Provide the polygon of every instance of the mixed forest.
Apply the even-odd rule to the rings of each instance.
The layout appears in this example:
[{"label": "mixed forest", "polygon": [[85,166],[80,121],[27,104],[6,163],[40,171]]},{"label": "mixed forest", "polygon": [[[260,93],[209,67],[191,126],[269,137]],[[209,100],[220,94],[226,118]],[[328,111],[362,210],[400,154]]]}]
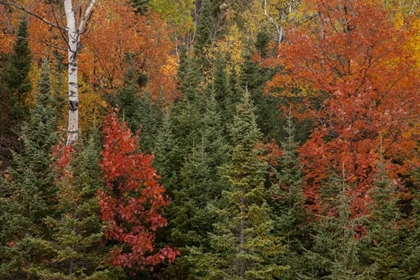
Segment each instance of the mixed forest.
[{"label": "mixed forest", "polygon": [[10,280],[29,279],[151,279],[219,280],[224,279],[334,279],[389,280],[420,279],[420,0],[4,0],[0,0],[0,279]]}]

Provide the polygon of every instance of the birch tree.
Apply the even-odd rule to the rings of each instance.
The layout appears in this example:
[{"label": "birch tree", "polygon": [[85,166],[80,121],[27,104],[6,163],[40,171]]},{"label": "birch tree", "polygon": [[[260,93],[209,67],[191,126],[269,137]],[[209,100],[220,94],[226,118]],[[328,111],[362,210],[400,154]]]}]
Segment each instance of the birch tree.
[{"label": "birch tree", "polygon": [[52,16],[53,20],[44,17],[39,14],[33,12],[25,7],[20,5],[14,1],[0,0],[0,4],[11,6],[24,12],[40,20],[44,23],[59,29],[65,43],[68,54],[68,102],[69,110],[68,117],[67,140],[67,145],[71,145],[77,140],[79,132],[78,111],[79,107],[78,86],[78,55],[81,49],[81,36],[87,31],[88,23],[93,12],[94,7],[97,0],[91,0],[86,3],[82,0],[64,0],[64,6],[66,25],[61,24],[53,6],[51,5]]}]

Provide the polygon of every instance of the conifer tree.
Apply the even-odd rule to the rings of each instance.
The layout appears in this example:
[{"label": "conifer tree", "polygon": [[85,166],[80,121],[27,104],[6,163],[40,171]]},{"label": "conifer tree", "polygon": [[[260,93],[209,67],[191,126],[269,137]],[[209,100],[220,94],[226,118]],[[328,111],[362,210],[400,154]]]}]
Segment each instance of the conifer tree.
[{"label": "conifer tree", "polygon": [[123,119],[128,125],[132,131],[141,131],[140,143],[144,152],[151,152],[153,149],[156,133],[162,120],[162,113],[160,100],[152,101],[150,93],[142,90],[136,86],[136,74],[133,68],[131,68],[127,71],[125,79],[126,79],[124,87],[120,88],[113,94],[107,97],[112,106],[120,108],[120,113]]},{"label": "conifer tree", "polygon": [[343,166],[343,175],[332,174],[324,183],[325,189],[325,202],[328,206],[324,213],[319,213],[318,220],[314,226],[313,241],[313,246],[305,253],[306,264],[299,273],[300,279],[340,279],[344,280],[359,279],[374,279],[375,267],[371,267],[367,266],[363,263],[360,251],[360,245],[365,234],[366,216],[356,217],[351,217],[351,203],[354,198],[348,196],[349,185],[345,181],[345,170]]},{"label": "conifer tree", "polygon": [[236,100],[235,94],[230,87],[228,83],[228,79],[226,71],[226,64],[223,56],[221,52],[218,52],[215,63],[214,70],[212,88],[214,92],[215,98],[219,106],[219,111],[224,117],[224,118],[228,124],[232,120],[238,100]]},{"label": "conifer tree", "polygon": [[[184,279],[189,273],[190,264],[188,258],[188,247],[195,246],[202,248],[207,251],[209,247],[209,242],[206,234],[211,231],[214,220],[212,215],[210,215],[206,208],[207,203],[220,195],[224,186],[219,174],[218,167],[227,162],[227,152],[226,141],[223,135],[223,129],[221,116],[217,110],[217,104],[213,95],[206,102],[205,112],[201,120],[200,131],[201,139],[191,147],[191,152],[186,156],[185,160],[179,168],[179,184],[173,192],[173,199],[171,204],[167,208],[170,233],[166,233],[170,238],[169,243],[181,249],[182,253],[181,257],[177,258],[176,262],[161,273],[166,276],[162,279]],[[179,273],[172,273],[169,271],[176,271]]]},{"label": "conifer tree", "polygon": [[203,254],[197,247],[193,249],[190,259],[195,262],[194,271],[197,279],[280,279],[285,268],[277,262],[277,258],[282,252],[281,238],[273,234],[273,221],[270,217],[271,210],[267,202],[268,192],[264,187],[268,165],[260,157],[262,152],[255,147],[262,135],[257,126],[249,94],[246,92],[242,103],[238,105],[236,115],[230,129],[231,137],[234,144],[231,150],[231,162],[221,169],[229,186],[222,194],[222,200],[208,208],[215,214],[218,220],[215,224],[215,230],[209,235],[211,251]]},{"label": "conifer tree", "polygon": [[405,242],[411,238],[407,236],[407,231],[411,227],[410,222],[406,221],[404,216],[400,209],[399,202],[403,193],[389,178],[384,160],[381,154],[381,158],[378,164],[378,173],[375,179],[375,185],[372,189],[372,202],[369,204],[371,213],[366,226],[367,235],[365,237],[360,250],[363,257],[363,263],[367,266],[375,269],[375,279],[412,279],[413,275],[419,271],[411,262],[407,268],[405,265],[408,257],[418,255],[415,251],[414,247],[407,248],[411,242]]},{"label": "conifer tree", "polygon": [[52,147],[57,143],[56,124],[54,113],[51,107],[51,94],[48,63],[44,62],[38,87],[37,103],[30,111],[30,119],[23,125],[21,138],[23,143],[21,154],[14,154],[12,165],[1,179],[1,227],[1,272],[13,279],[19,279],[19,277],[30,277],[32,267],[50,257],[50,251],[41,250],[40,240],[49,240],[54,232],[46,225],[46,217],[56,217],[57,207],[55,200],[57,188],[54,182],[54,174],[50,169],[53,163],[51,152]]},{"label": "conifer tree", "polygon": [[311,227],[309,222],[312,218],[305,204],[305,200],[303,192],[303,185],[301,165],[297,156],[298,143],[295,142],[295,127],[293,123],[293,118],[290,109],[286,116],[286,124],[284,128],[287,137],[281,142],[281,146],[283,154],[277,160],[278,165],[274,167],[276,171],[273,185],[270,189],[271,193],[271,197],[268,201],[273,210],[272,218],[275,222],[275,231],[277,235],[284,236],[285,250],[284,254],[279,256],[280,262],[288,267],[282,279],[298,279],[298,276],[306,265],[305,260],[302,256],[306,250],[310,249],[311,245]]},{"label": "conifer tree", "polygon": [[145,15],[148,10],[149,10],[150,6],[150,0],[132,0],[133,5],[141,15]]},{"label": "conifer tree", "polygon": [[266,139],[274,139],[278,141],[284,138],[287,135],[282,135],[281,124],[278,107],[280,104],[279,100],[267,95],[263,95],[263,89],[266,83],[271,77],[273,73],[272,71],[261,67],[258,63],[253,61],[249,50],[245,50],[244,61],[241,67],[241,71],[239,79],[239,83],[242,88],[247,88],[255,104],[256,110],[255,108],[256,121]]},{"label": "conifer tree", "polygon": [[31,90],[31,84],[29,78],[29,74],[31,66],[31,53],[28,40],[29,39],[28,26],[27,20],[24,18],[19,22],[19,26],[17,34],[17,38],[13,48],[13,51],[4,70],[4,75],[3,79],[9,93],[10,103],[13,109],[13,113],[12,118],[15,122],[26,118],[29,112],[29,108],[26,103],[26,99]]},{"label": "conifer tree", "polygon": [[56,229],[52,239],[44,242],[45,246],[54,250],[54,254],[50,260],[38,265],[37,270],[41,272],[43,279],[122,279],[123,273],[120,269],[111,266],[108,261],[111,248],[107,244],[105,237],[97,195],[97,191],[105,189],[105,184],[99,164],[100,160],[100,149],[98,141],[98,132],[93,131],[87,141],[83,139],[75,145],[74,149],[66,149],[57,165],[60,172],[57,182],[58,186],[57,201],[59,208],[60,216],[55,219],[50,217],[47,222],[50,227]]},{"label": "conifer tree", "polygon": [[23,121],[28,119],[29,109],[26,99],[31,90],[31,84],[29,78],[29,74],[31,67],[31,53],[28,42],[28,24],[24,17],[19,23],[17,38],[14,44],[12,52],[1,74],[2,88],[0,98],[0,104],[3,108],[0,111],[0,154],[0,160],[9,160],[11,156],[9,150],[17,150],[19,146],[18,135]]},{"label": "conifer tree", "polygon": [[205,70],[209,68],[209,63],[205,55],[208,51],[209,47],[211,46],[212,40],[212,35],[214,26],[211,8],[211,4],[210,0],[202,0],[199,14],[194,43],[194,54],[200,61],[201,67]]}]

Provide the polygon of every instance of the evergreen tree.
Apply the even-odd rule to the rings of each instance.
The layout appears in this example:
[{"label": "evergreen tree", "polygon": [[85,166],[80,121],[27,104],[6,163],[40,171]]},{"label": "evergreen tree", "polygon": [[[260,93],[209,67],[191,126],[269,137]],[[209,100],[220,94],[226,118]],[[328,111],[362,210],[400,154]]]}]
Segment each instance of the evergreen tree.
[{"label": "evergreen tree", "polygon": [[[379,172],[375,180],[375,185],[372,189],[372,202],[369,204],[371,213],[366,228],[367,233],[362,244],[361,253],[364,258],[363,263],[367,266],[371,267],[375,269],[375,279],[403,279],[416,279],[412,276],[419,272],[419,269],[414,267],[412,262],[407,263],[408,256],[415,257],[410,261],[418,260],[419,252],[413,249],[417,247],[406,247],[410,245],[419,244],[418,240],[413,244],[411,238],[407,235],[411,226],[409,221],[405,219],[399,205],[400,198],[403,193],[389,178],[384,161],[382,158],[378,165]],[[412,224],[414,226],[417,222]]]},{"label": "evergreen tree", "polygon": [[279,99],[272,96],[263,94],[263,89],[267,81],[271,79],[273,71],[268,69],[262,68],[258,63],[253,61],[249,50],[246,50],[244,61],[242,65],[239,80],[239,84],[242,89],[247,88],[251,95],[256,107],[255,114],[257,123],[266,139],[274,139],[278,141],[287,136],[282,133],[281,128],[285,121],[282,122],[280,117],[278,108],[280,104]]},{"label": "evergreen tree", "polygon": [[230,128],[231,137],[234,144],[231,151],[231,163],[222,168],[222,172],[230,187],[223,191],[221,201],[208,207],[217,217],[218,221],[213,232],[209,234],[211,248],[211,252],[205,253],[195,247],[190,258],[195,264],[193,272],[197,279],[280,279],[285,268],[276,261],[278,257],[282,252],[281,238],[273,234],[273,221],[270,217],[271,210],[267,203],[268,192],[264,187],[268,165],[260,158],[261,150],[257,149],[256,145],[262,136],[257,126],[249,94],[246,91],[243,102],[237,108],[237,113]]},{"label": "evergreen tree", "polygon": [[18,149],[20,143],[17,139],[22,122],[28,119],[29,107],[26,100],[31,90],[31,84],[29,78],[29,74],[31,67],[31,54],[28,42],[28,24],[24,17],[20,22],[15,43],[11,54],[1,74],[1,85],[0,104],[2,107],[0,114],[0,160],[9,160],[11,156],[9,151]]},{"label": "evergreen tree", "polygon": [[179,185],[173,193],[173,199],[167,210],[170,232],[170,244],[181,249],[182,253],[175,263],[162,272],[162,279],[186,279],[191,265],[188,258],[188,247],[195,246],[202,248],[207,251],[209,247],[209,242],[207,236],[208,232],[211,231],[214,220],[212,215],[210,215],[206,208],[207,203],[220,195],[224,186],[217,168],[227,162],[227,152],[226,141],[222,135],[223,131],[220,114],[217,111],[217,104],[213,96],[206,101],[206,111],[202,117],[200,130],[201,140],[192,147],[190,152],[187,156],[179,171]]},{"label": "evergreen tree", "polygon": [[4,70],[4,75],[3,79],[9,93],[10,103],[13,109],[13,115],[12,117],[14,121],[25,119],[29,112],[29,108],[26,103],[26,99],[31,90],[31,84],[29,78],[29,74],[31,67],[31,53],[28,41],[29,36],[28,29],[28,24],[25,18],[20,21],[17,34],[17,38],[11,55],[9,61]]},{"label": "evergreen tree", "polygon": [[202,0],[199,14],[198,18],[198,22],[196,30],[194,46],[194,53],[197,58],[199,58],[202,68],[205,70],[209,68],[209,63],[204,55],[208,52],[208,48],[211,46],[212,40],[212,35],[214,26],[211,8],[211,4],[210,0]]},{"label": "evergreen tree", "polygon": [[150,0],[132,0],[130,1],[134,4],[133,5],[141,15],[145,15],[150,8]]},{"label": "evergreen tree", "polygon": [[318,221],[314,224],[313,245],[305,254],[306,264],[299,273],[300,279],[333,279],[337,280],[370,279],[374,279],[375,267],[368,267],[363,263],[360,251],[360,245],[364,237],[364,232],[367,216],[353,217],[350,206],[353,198],[347,195],[349,186],[345,181],[345,174],[341,176],[337,175],[333,175],[328,178],[324,185],[327,193],[325,201],[327,207],[324,212],[318,216]]},{"label": "evergreen tree", "polygon": [[[57,181],[58,185],[57,201],[60,211],[60,215],[56,220],[51,217],[47,220],[49,227],[56,229],[52,239],[44,242],[44,246],[54,250],[54,256],[48,261],[44,262],[37,267],[38,275],[46,279],[122,279],[124,275],[121,270],[111,266],[108,262],[110,248],[107,244],[105,237],[97,195],[98,190],[104,189],[105,184],[99,164],[100,160],[100,149],[97,138],[98,133],[93,132],[88,140],[82,140],[74,147],[75,151],[66,150],[59,167],[61,174]],[[68,158],[69,163],[64,159]]]},{"label": "evergreen tree", "polygon": [[46,222],[46,217],[55,217],[57,211],[56,198],[57,188],[54,183],[54,174],[50,169],[53,162],[51,150],[58,140],[56,132],[56,123],[54,113],[51,107],[51,94],[48,64],[44,62],[38,87],[37,103],[30,111],[30,118],[22,127],[22,137],[23,146],[21,154],[14,154],[12,165],[1,179],[1,200],[0,204],[1,210],[1,272],[5,275],[3,279],[20,279],[20,277],[30,277],[31,269],[35,264],[40,263],[50,258],[50,251],[43,250],[39,240],[49,240],[52,236],[53,232]]},{"label": "evergreen tree", "polygon": [[295,127],[293,123],[293,117],[290,110],[286,117],[287,122],[284,129],[287,136],[281,143],[283,155],[277,159],[278,165],[275,170],[276,177],[273,185],[270,189],[271,193],[271,199],[269,203],[273,209],[273,213],[272,217],[275,222],[275,231],[277,235],[284,236],[285,250],[284,254],[279,256],[280,262],[288,267],[282,279],[298,279],[300,274],[306,265],[306,260],[302,257],[305,251],[311,248],[312,233],[310,223],[312,219],[305,202],[303,191],[303,175],[297,153],[298,143],[295,142]]},{"label": "evergreen tree", "polygon": [[122,118],[128,125],[132,131],[137,131],[140,129],[141,133],[140,142],[143,151],[149,152],[153,151],[156,134],[162,119],[161,100],[152,101],[151,96],[149,92],[144,92],[136,86],[137,77],[133,68],[129,68],[126,74],[124,87],[117,89],[115,93],[106,97],[113,107],[120,107],[120,114]]},{"label": "evergreen tree", "polygon": [[212,88],[214,92],[215,98],[218,104],[220,109],[220,113],[225,117],[226,123],[230,123],[233,118],[234,113],[236,105],[239,100],[236,100],[235,95],[232,91],[228,83],[226,70],[226,66],[225,61],[221,52],[218,52],[215,63],[214,70]]}]

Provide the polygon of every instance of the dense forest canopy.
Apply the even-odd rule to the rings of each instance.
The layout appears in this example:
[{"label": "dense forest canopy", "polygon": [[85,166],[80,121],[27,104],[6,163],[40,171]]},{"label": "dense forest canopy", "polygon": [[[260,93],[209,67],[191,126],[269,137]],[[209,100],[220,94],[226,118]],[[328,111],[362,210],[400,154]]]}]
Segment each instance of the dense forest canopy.
[{"label": "dense forest canopy", "polygon": [[420,279],[420,9],[418,0],[75,0],[54,1],[33,0],[0,0],[0,279],[250,279]]}]

